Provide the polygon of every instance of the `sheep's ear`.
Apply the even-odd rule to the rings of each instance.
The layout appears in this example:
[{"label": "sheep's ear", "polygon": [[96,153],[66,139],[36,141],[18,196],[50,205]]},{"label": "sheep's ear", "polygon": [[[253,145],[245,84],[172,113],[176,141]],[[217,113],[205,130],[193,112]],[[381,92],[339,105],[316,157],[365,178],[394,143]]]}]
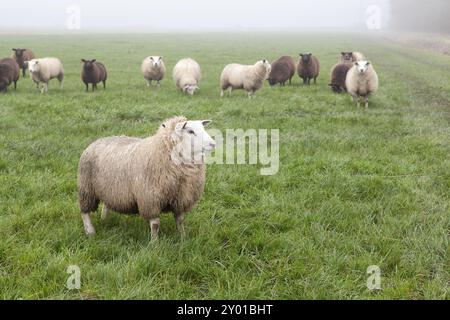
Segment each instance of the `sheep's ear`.
[{"label": "sheep's ear", "polygon": [[87,61],[85,59],[81,59],[81,62],[85,63]]},{"label": "sheep's ear", "polygon": [[96,59],[94,59],[91,61],[92,63],[96,62]]},{"label": "sheep's ear", "polygon": [[150,60],[154,60],[153,57],[149,57]]},{"label": "sheep's ear", "polygon": [[187,122],[181,122],[177,124],[175,128],[175,132],[180,135],[181,135],[182,132],[185,128],[187,124]]},{"label": "sheep's ear", "polygon": [[204,127],[208,127],[207,126],[212,123],[212,120],[203,120],[202,123]]},{"label": "sheep's ear", "polygon": [[341,55],[344,56],[345,56],[346,53],[345,52],[341,52]]},{"label": "sheep's ear", "polygon": [[372,63],[368,62],[367,61],[366,66],[368,66]]},{"label": "sheep's ear", "polygon": [[161,126],[164,128],[166,128],[166,125],[163,123]]},{"label": "sheep's ear", "polygon": [[18,49],[14,48],[11,50],[16,52],[17,50]]},{"label": "sheep's ear", "polygon": [[162,60],[164,58],[161,56],[160,55],[159,60]]}]

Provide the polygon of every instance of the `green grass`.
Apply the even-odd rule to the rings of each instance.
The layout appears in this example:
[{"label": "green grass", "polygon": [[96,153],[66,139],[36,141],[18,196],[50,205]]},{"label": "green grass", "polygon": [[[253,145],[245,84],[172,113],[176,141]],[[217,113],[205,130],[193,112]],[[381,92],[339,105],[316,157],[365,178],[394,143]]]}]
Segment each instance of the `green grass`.
[{"label": "green grass", "polygon": [[[51,83],[49,94],[41,95],[35,91],[30,79],[20,80],[18,91],[0,97],[0,299],[62,298],[67,299],[222,299],[317,299],[449,299],[450,167],[450,58],[423,51],[402,48],[381,39],[344,35],[259,35],[193,34],[189,35],[21,36],[1,36],[0,56],[8,56],[12,47],[31,47],[38,56],[56,56],[63,61],[66,72],[65,88],[61,92],[56,81]],[[259,176],[259,166],[208,165],[205,193],[199,205],[187,218],[188,240],[181,242],[171,215],[163,215],[159,242],[151,245],[149,227],[142,219],[113,214],[103,223],[97,214],[92,218],[98,234],[90,239],[85,236],[77,204],[76,184],[77,162],[83,150],[96,138],[113,135],[145,136],[153,134],[163,119],[182,114],[192,119],[213,119],[215,128],[280,129],[280,171],[276,176]],[[284,54],[296,55],[307,50],[320,57],[322,69],[317,86],[303,87],[296,76],[294,86],[269,89],[267,84],[252,101],[243,92],[235,92],[231,98],[219,99],[218,78],[223,67],[230,62],[251,63],[262,58],[273,60]],[[341,50],[360,50],[370,57],[379,74],[381,87],[369,110],[357,109],[346,95],[334,95],[327,86],[330,72]],[[202,66],[203,75],[198,96],[186,97],[176,90],[170,77],[171,69],[179,58],[193,56]],[[110,74],[106,92],[86,93],[80,79],[81,59],[93,57],[105,63]],[[160,89],[148,89],[139,70],[142,59],[148,55],[163,55],[169,72]],[[366,268],[371,265],[381,266],[383,290],[371,293],[366,286]],[[82,290],[72,291],[65,288],[68,265],[79,265],[82,272]]]}]

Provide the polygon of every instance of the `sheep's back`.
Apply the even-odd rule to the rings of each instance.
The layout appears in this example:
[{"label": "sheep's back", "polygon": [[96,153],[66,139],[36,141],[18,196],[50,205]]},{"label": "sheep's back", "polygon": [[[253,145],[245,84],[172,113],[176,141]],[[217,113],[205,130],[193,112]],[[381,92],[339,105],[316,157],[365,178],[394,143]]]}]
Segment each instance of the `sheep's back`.
[{"label": "sheep's back", "polygon": [[18,81],[20,72],[19,66],[15,60],[11,58],[0,59],[0,63],[9,67],[5,68],[3,72],[5,73],[4,75],[8,77],[10,83],[14,81]]},{"label": "sheep's back", "polygon": [[62,64],[60,60],[56,58],[45,58],[41,59],[37,59],[37,61],[39,61],[40,68],[39,75],[41,79],[42,80],[47,81],[57,77],[61,74],[65,73],[64,72]]},{"label": "sheep's back", "polygon": [[174,68],[173,73],[173,78],[175,82],[177,82],[184,78],[184,77],[194,79],[196,83],[190,83],[193,84],[197,84],[201,77],[201,70],[199,64],[195,61],[191,59],[183,59],[178,62]]}]

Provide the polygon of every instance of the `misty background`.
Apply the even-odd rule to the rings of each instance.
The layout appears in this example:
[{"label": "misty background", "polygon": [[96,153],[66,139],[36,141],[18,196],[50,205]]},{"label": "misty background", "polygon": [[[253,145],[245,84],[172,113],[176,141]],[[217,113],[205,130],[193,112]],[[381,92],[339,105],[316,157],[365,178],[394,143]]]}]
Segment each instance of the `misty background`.
[{"label": "misty background", "polygon": [[450,31],[450,23],[447,17],[450,7],[449,0],[429,0],[425,2],[412,0],[262,0],[254,1],[232,0],[225,1],[197,0],[186,1],[182,0],[147,1],[131,0],[124,1],[112,0],[58,0],[42,0],[38,2],[30,0],[23,0],[19,2],[2,1],[2,19],[0,19],[0,32],[7,33],[25,31],[53,30],[75,32],[145,32],[186,31],[276,31],[284,30],[297,31],[309,29],[324,29],[360,31],[369,30],[383,30],[392,29],[418,31]]}]

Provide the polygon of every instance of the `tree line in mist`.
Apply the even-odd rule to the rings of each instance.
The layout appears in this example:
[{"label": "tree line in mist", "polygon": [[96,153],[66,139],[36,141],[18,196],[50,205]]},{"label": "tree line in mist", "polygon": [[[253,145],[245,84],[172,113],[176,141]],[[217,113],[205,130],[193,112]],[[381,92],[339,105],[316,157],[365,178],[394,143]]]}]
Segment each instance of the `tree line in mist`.
[{"label": "tree line in mist", "polygon": [[425,1],[409,0],[391,0],[391,15],[390,24],[393,29],[412,31],[417,31],[450,32],[450,1],[446,0],[429,0]]}]

